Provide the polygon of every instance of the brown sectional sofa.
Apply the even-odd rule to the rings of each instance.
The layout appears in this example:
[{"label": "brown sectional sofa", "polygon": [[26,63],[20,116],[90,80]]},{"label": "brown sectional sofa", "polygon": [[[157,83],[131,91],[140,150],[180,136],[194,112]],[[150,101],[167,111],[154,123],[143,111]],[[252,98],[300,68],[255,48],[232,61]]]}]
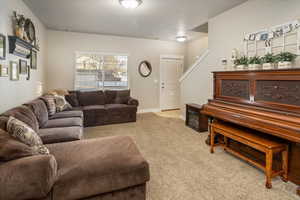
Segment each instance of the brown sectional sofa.
[{"label": "brown sectional sofa", "polygon": [[[76,91],[71,93],[66,99],[70,98],[81,103],[72,110],[60,112],[50,117],[47,108],[43,99],[39,98],[3,113],[0,118],[0,199],[11,200],[15,199],[20,200],[30,199],[63,200],[83,199],[94,200],[146,200],[146,183],[149,179],[149,166],[146,160],[142,156],[131,138],[127,136],[119,136],[95,139],[81,140],[83,135],[83,124],[89,125],[93,125],[132,121],[136,120],[135,114],[138,102],[132,98],[128,98],[128,91],[122,92],[109,92],[112,97],[108,100],[105,96],[100,98],[103,93],[98,91],[85,93]],[[8,145],[7,140],[1,140],[1,134],[5,134],[8,116],[13,116],[27,124],[39,134],[44,143],[50,151],[50,155],[38,155],[28,156],[11,160],[2,160],[1,153]],[[101,100],[101,105],[86,105],[96,103]],[[85,99],[85,94],[90,97]],[[93,120],[94,116],[99,121]],[[84,116],[87,112],[88,117]]]}]

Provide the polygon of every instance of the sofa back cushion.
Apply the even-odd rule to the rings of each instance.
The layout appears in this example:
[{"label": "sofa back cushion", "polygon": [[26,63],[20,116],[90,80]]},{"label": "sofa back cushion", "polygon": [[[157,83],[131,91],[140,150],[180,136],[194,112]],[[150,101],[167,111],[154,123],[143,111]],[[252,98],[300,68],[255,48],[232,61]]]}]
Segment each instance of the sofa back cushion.
[{"label": "sofa back cushion", "polygon": [[90,91],[82,92],[84,91],[79,91],[78,93],[78,97],[80,105],[82,106],[99,105],[104,105],[105,103],[105,99],[103,91]]},{"label": "sofa back cushion", "polygon": [[53,95],[43,95],[41,98],[44,102],[46,105],[48,112],[49,115],[51,116],[55,114],[56,113],[56,109],[55,96]]},{"label": "sofa back cushion", "polygon": [[105,104],[114,104],[115,102],[116,97],[117,93],[117,91],[115,90],[105,90]]},{"label": "sofa back cushion", "polygon": [[11,136],[6,132],[4,130],[0,129],[0,162],[3,162],[13,160],[20,158],[39,154],[35,149],[19,141]]},{"label": "sofa back cushion", "polygon": [[25,104],[25,105],[29,107],[35,115],[39,123],[39,127],[43,127],[47,122],[49,120],[48,111],[47,107],[45,103],[42,99],[37,99],[30,102]]},{"label": "sofa back cushion", "polygon": [[78,98],[77,91],[69,91],[69,94],[65,95],[65,98],[68,103],[73,107],[79,107],[80,105]]},{"label": "sofa back cushion", "polygon": [[2,115],[0,119],[0,127],[4,130],[6,130],[7,120],[8,122],[8,117],[12,116],[28,125],[31,128],[35,131],[37,132],[39,129],[39,124],[38,120],[32,110],[25,106],[19,106],[7,111],[4,113]]},{"label": "sofa back cushion", "polygon": [[115,101],[116,104],[127,104],[128,100],[129,102],[130,96],[130,90],[119,90],[121,91],[117,91]]}]

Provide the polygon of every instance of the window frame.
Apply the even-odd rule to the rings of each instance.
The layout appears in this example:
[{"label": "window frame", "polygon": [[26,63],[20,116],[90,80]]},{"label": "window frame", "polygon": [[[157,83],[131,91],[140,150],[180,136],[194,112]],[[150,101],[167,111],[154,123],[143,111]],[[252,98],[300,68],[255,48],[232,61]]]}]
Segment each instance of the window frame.
[{"label": "window frame", "polygon": [[[130,89],[130,77],[129,68],[130,54],[128,53],[120,53],[114,52],[90,51],[75,51],[74,56],[73,62],[74,66],[73,77],[73,90],[76,90],[76,81],[77,65],[77,61],[76,63],[77,56],[79,56],[81,54],[91,54],[105,56],[126,56],[127,58],[127,87],[122,88],[125,89]],[[102,91],[107,90],[103,85],[102,88],[98,88],[95,90],[100,90]],[[123,90],[121,89],[113,88],[109,90]]]}]

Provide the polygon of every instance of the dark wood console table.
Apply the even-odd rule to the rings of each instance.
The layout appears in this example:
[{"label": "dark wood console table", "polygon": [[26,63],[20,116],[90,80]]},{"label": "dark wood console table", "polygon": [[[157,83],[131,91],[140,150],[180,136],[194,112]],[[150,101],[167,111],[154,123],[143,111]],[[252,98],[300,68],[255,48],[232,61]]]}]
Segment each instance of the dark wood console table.
[{"label": "dark wood console table", "polygon": [[[264,137],[272,137],[284,140],[289,146],[288,180],[300,185],[300,164],[299,160],[300,154],[300,68],[294,68],[296,69],[268,70],[230,71],[213,72],[214,76],[214,98],[209,101],[203,108],[201,112],[209,117],[211,122],[215,119],[222,120],[243,127],[252,129],[264,135]],[[263,159],[264,156],[252,150],[237,142],[232,141],[230,144],[233,149],[251,156],[255,159]],[[281,158],[274,158],[274,168],[279,167]],[[297,192],[300,196],[300,187]]]}]

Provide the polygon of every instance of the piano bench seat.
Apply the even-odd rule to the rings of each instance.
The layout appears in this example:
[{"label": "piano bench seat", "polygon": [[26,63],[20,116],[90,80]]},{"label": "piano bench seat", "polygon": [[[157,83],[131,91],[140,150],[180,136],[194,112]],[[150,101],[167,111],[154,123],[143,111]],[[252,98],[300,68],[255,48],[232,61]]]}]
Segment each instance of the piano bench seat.
[{"label": "piano bench seat", "polygon": [[[211,152],[214,153],[214,148],[216,145],[214,140],[216,135],[219,134],[224,136],[224,143],[219,145],[223,146],[224,150],[236,156],[257,167],[261,169],[265,172],[266,176],[266,186],[269,190],[272,186],[271,179],[276,176],[280,175],[283,181],[288,181],[288,145],[277,141],[265,138],[253,133],[248,129],[244,129],[233,126],[231,124],[223,122],[216,120],[214,120],[210,125]],[[231,148],[228,144],[228,138],[241,143],[259,151],[265,153],[266,156],[265,165],[262,164],[243,155],[239,152]],[[273,155],[281,152],[282,156],[282,169],[277,171],[273,171]]]}]

